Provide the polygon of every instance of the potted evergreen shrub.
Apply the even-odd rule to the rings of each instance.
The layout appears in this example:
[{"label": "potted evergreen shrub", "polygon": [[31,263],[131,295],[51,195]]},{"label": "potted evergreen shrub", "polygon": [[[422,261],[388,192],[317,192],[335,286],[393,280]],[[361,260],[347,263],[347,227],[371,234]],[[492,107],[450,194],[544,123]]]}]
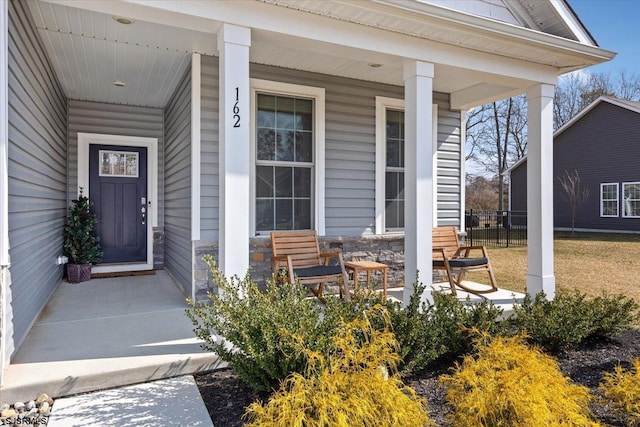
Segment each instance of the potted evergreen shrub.
[{"label": "potted evergreen shrub", "polygon": [[90,280],[91,276],[91,266],[101,260],[102,256],[102,252],[99,243],[99,238],[94,235],[94,230],[97,223],[96,215],[90,211],[91,203],[87,197],[83,195],[82,187],[77,200],[73,200],[73,204],[69,209],[67,220],[65,227],[64,246],[64,253],[69,259],[67,266],[67,275],[69,282],[74,283]]}]

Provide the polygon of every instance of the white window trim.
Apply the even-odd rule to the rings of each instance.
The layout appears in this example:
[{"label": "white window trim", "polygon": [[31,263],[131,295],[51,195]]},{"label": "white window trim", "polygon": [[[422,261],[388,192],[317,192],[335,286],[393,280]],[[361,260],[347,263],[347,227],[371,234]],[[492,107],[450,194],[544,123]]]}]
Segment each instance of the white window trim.
[{"label": "white window trim", "polygon": [[[620,198],[619,191],[619,183],[600,183],[600,192],[599,196],[600,202],[600,217],[611,218],[615,218],[619,217],[620,209],[619,196]],[[615,215],[604,215],[603,202],[603,186],[614,185],[616,186],[616,204],[617,210],[616,208],[617,214]],[[609,201],[611,200],[606,200]]]},{"label": "white window trim", "polygon": [[[625,185],[640,185],[640,182],[635,181],[637,182],[623,182],[622,185],[622,194],[621,192],[622,199],[622,203],[624,203],[625,199]],[[626,210],[624,207],[623,209],[621,209],[623,218],[640,218],[640,215],[626,215]]]},{"label": "white window trim", "polygon": [[251,129],[251,157],[250,180],[250,233],[252,237],[256,236],[255,199],[256,191],[255,184],[256,146],[255,142],[256,134],[256,98],[258,92],[270,94],[313,99],[314,103],[314,126],[313,193],[312,197],[313,223],[314,228],[319,236],[325,235],[325,126],[325,88],[307,86],[257,79],[250,79],[251,89],[250,113]]},{"label": "white window trim", "polygon": [[[375,142],[376,146],[375,167],[375,234],[384,234],[405,233],[402,229],[390,231],[386,231],[385,226],[385,182],[386,160],[386,109],[398,109],[404,111],[405,107],[404,99],[376,96],[376,115]],[[434,227],[437,223],[437,143],[438,107],[436,103],[432,105],[433,115],[433,133],[432,137],[433,157],[433,194],[435,199],[433,205],[433,217]]]}]

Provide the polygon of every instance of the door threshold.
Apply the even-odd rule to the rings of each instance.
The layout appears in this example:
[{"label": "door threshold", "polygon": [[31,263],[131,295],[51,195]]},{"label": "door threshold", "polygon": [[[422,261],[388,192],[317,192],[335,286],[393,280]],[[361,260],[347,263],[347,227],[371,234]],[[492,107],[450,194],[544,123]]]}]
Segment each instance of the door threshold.
[{"label": "door threshold", "polygon": [[146,271],[153,270],[153,265],[146,263],[123,263],[119,264],[104,264],[92,266],[91,272],[92,274],[107,273],[130,272],[141,271]]}]

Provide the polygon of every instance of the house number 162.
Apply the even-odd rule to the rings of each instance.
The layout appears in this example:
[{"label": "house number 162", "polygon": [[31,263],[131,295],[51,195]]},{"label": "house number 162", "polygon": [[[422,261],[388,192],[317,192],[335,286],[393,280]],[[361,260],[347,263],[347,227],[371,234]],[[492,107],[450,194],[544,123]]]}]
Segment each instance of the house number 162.
[{"label": "house number 162", "polygon": [[235,128],[239,128],[240,126],[240,118],[239,111],[240,113],[239,104],[239,89],[240,88],[236,87],[236,101],[233,108],[233,119],[235,120],[234,127]]}]

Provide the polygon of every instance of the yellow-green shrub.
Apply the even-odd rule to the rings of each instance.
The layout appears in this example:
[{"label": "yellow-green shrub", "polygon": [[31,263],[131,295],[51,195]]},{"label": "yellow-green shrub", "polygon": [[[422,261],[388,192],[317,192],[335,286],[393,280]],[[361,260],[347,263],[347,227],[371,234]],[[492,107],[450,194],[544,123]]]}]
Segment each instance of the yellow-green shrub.
[{"label": "yellow-green shrub", "polygon": [[454,374],[442,376],[441,380],[447,389],[446,400],[453,409],[453,413],[448,417],[453,426],[514,426],[527,427],[550,426],[599,426],[597,422],[590,420],[588,408],[590,397],[588,389],[571,383],[560,371],[556,360],[537,349],[526,346],[522,337],[488,339],[486,335],[483,343],[478,342],[478,353],[474,356],[466,356],[462,363],[455,366]]},{"label": "yellow-green shrub", "polygon": [[626,371],[620,366],[616,367],[613,373],[605,373],[599,388],[603,395],[611,401],[613,407],[620,409],[628,415],[629,419],[629,425],[638,425],[640,422],[640,358],[634,360],[633,366],[630,370]]},{"label": "yellow-green shrub", "polygon": [[375,306],[354,320],[342,326],[333,340],[334,350],[327,356],[305,348],[299,350],[307,355],[308,365],[304,375],[294,373],[283,382],[279,390],[263,405],[257,402],[250,405],[245,416],[250,420],[249,426],[267,427],[272,426],[363,426],[433,426],[424,407],[426,402],[416,394],[412,388],[404,385],[397,375],[396,366],[399,360],[396,341],[390,329],[378,330],[372,328],[369,318],[382,316],[388,324],[388,313],[381,306]]}]

